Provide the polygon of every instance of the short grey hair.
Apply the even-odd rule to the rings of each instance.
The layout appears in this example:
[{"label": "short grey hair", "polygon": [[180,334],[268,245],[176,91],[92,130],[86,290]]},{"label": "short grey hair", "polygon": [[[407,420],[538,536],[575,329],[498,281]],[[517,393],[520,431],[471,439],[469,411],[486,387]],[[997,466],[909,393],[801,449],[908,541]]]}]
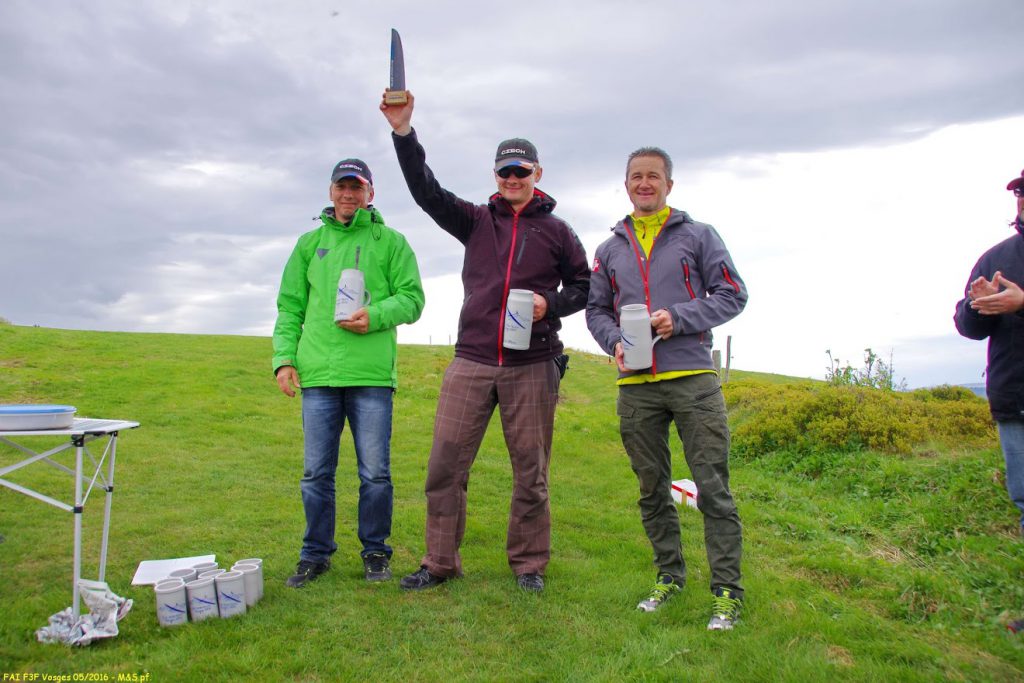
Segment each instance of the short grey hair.
[{"label": "short grey hair", "polygon": [[630,164],[635,158],[642,157],[657,157],[663,160],[666,169],[667,181],[672,179],[673,164],[669,154],[659,147],[651,146],[646,146],[638,149],[631,153],[627,160],[626,174],[628,178]]}]

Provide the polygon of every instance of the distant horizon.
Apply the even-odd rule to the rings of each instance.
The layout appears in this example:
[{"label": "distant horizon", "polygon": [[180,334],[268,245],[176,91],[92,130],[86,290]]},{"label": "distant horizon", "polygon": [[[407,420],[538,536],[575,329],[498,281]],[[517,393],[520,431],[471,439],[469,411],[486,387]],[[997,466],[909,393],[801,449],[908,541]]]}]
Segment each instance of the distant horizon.
[{"label": "distant horizon", "polygon": [[[6,324],[17,327],[48,329],[76,332],[107,334],[160,334],[190,336],[214,336],[256,338],[272,341],[272,335],[262,334],[231,333],[185,332],[123,330],[103,330],[83,328],[54,326],[35,324],[23,324],[11,321],[0,315],[0,326]],[[933,384],[907,387],[907,391],[918,389],[926,389],[946,385],[963,387],[984,398],[988,397],[985,391],[986,383],[982,382],[940,382]],[[742,372],[767,374],[825,383],[825,378],[796,375],[789,373],[758,369],[749,369],[733,366],[729,369]],[[399,346],[433,346],[454,348],[454,343],[437,343],[414,340],[398,340]],[[564,344],[565,352],[584,353],[593,356],[606,358],[610,360],[610,356],[600,351],[594,351]],[[906,378],[897,374],[896,381],[906,381]]]}]

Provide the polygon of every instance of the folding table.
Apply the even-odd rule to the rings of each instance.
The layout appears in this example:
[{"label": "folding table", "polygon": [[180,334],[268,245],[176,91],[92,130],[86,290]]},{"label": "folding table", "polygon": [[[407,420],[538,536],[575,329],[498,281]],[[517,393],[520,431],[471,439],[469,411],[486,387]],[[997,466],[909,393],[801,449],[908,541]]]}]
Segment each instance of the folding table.
[{"label": "folding table", "polygon": [[[98,479],[106,494],[98,580],[104,580],[107,555],[117,439],[120,431],[137,428],[140,423],[131,421],[82,418],[75,418],[68,428],[32,430],[0,430],[0,441],[30,456],[17,463],[0,468],[0,485],[1,485],[74,514],[74,551],[72,604],[73,616],[76,621],[80,615],[79,582],[81,575],[82,519],[85,504]],[[6,475],[37,462],[44,462],[71,475],[74,479],[74,505],[65,503],[7,480]],[[14,437],[40,437],[70,437],[67,442],[45,451],[37,451],[15,441]],[[75,451],[75,467],[71,469],[50,458],[73,447]],[[98,461],[86,445],[92,442],[104,439],[106,444]],[[83,453],[91,462],[88,470],[83,471]],[[83,497],[83,482],[87,477],[88,483]],[[107,472],[103,472],[103,461],[107,461]]]}]

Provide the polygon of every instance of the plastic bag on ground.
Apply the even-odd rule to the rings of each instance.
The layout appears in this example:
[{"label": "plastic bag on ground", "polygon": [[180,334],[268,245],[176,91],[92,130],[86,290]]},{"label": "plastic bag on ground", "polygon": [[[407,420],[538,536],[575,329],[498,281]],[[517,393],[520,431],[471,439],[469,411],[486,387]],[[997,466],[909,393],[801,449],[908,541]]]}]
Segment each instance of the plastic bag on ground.
[{"label": "plastic bag on ground", "polygon": [[77,621],[73,619],[71,607],[52,615],[47,626],[42,627],[36,631],[37,641],[45,643],[63,643],[70,646],[85,646],[98,639],[113,637],[119,633],[117,624],[131,609],[134,601],[115,595],[104,582],[81,579],[78,584],[81,598],[90,612],[80,615]]}]

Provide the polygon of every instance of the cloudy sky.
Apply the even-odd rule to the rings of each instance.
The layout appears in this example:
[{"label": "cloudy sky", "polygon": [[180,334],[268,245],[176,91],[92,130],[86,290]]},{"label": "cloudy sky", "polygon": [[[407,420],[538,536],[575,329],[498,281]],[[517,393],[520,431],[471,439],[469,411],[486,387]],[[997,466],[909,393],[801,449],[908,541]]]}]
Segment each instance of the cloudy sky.
[{"label": "cloudy sky", "polygon": [[[339,158],[359,155],[374,169],[377,206],[391,225],[405,233],[419,258],[428,300],[422,321],[399,332],[402,343],[448,343],[460,304],[461,247],[412,204],[397,166],[387,124],[377,108],[387,77],[390,27],[404,36],[409,87],[417,97],[414,124],[440,182],[461,196],[482,203],[493,190],[492,158],[498,140],[521,135],[537,143],[546,172],[542,183],[591,254],[630,206],[622,185],[626,154],[641,145],[661,145],[677,163],[670,204],[718,228],[751,292],[747,311],[715,334],[733,337],[733,367],[822,378],[828,350],[858,366],[865,346],[893,356],[897,373],[912,386],[982,381],[984,344],[958,339],[950,319],[971,268],[982,251],[1011,234],[1012,196],[1003,186],[1024,167],[1024,1],[1008,0],[583,1],[498,3],[320,0],[298,2],[141,0],[2,0],[0,12],[0,316],[16,324],[80,329],[270,335],[280,272],[296,239],[326,204],[330,170]],[[597,351],[580,313],[565,321],[565,342],[575,348]]]}]

